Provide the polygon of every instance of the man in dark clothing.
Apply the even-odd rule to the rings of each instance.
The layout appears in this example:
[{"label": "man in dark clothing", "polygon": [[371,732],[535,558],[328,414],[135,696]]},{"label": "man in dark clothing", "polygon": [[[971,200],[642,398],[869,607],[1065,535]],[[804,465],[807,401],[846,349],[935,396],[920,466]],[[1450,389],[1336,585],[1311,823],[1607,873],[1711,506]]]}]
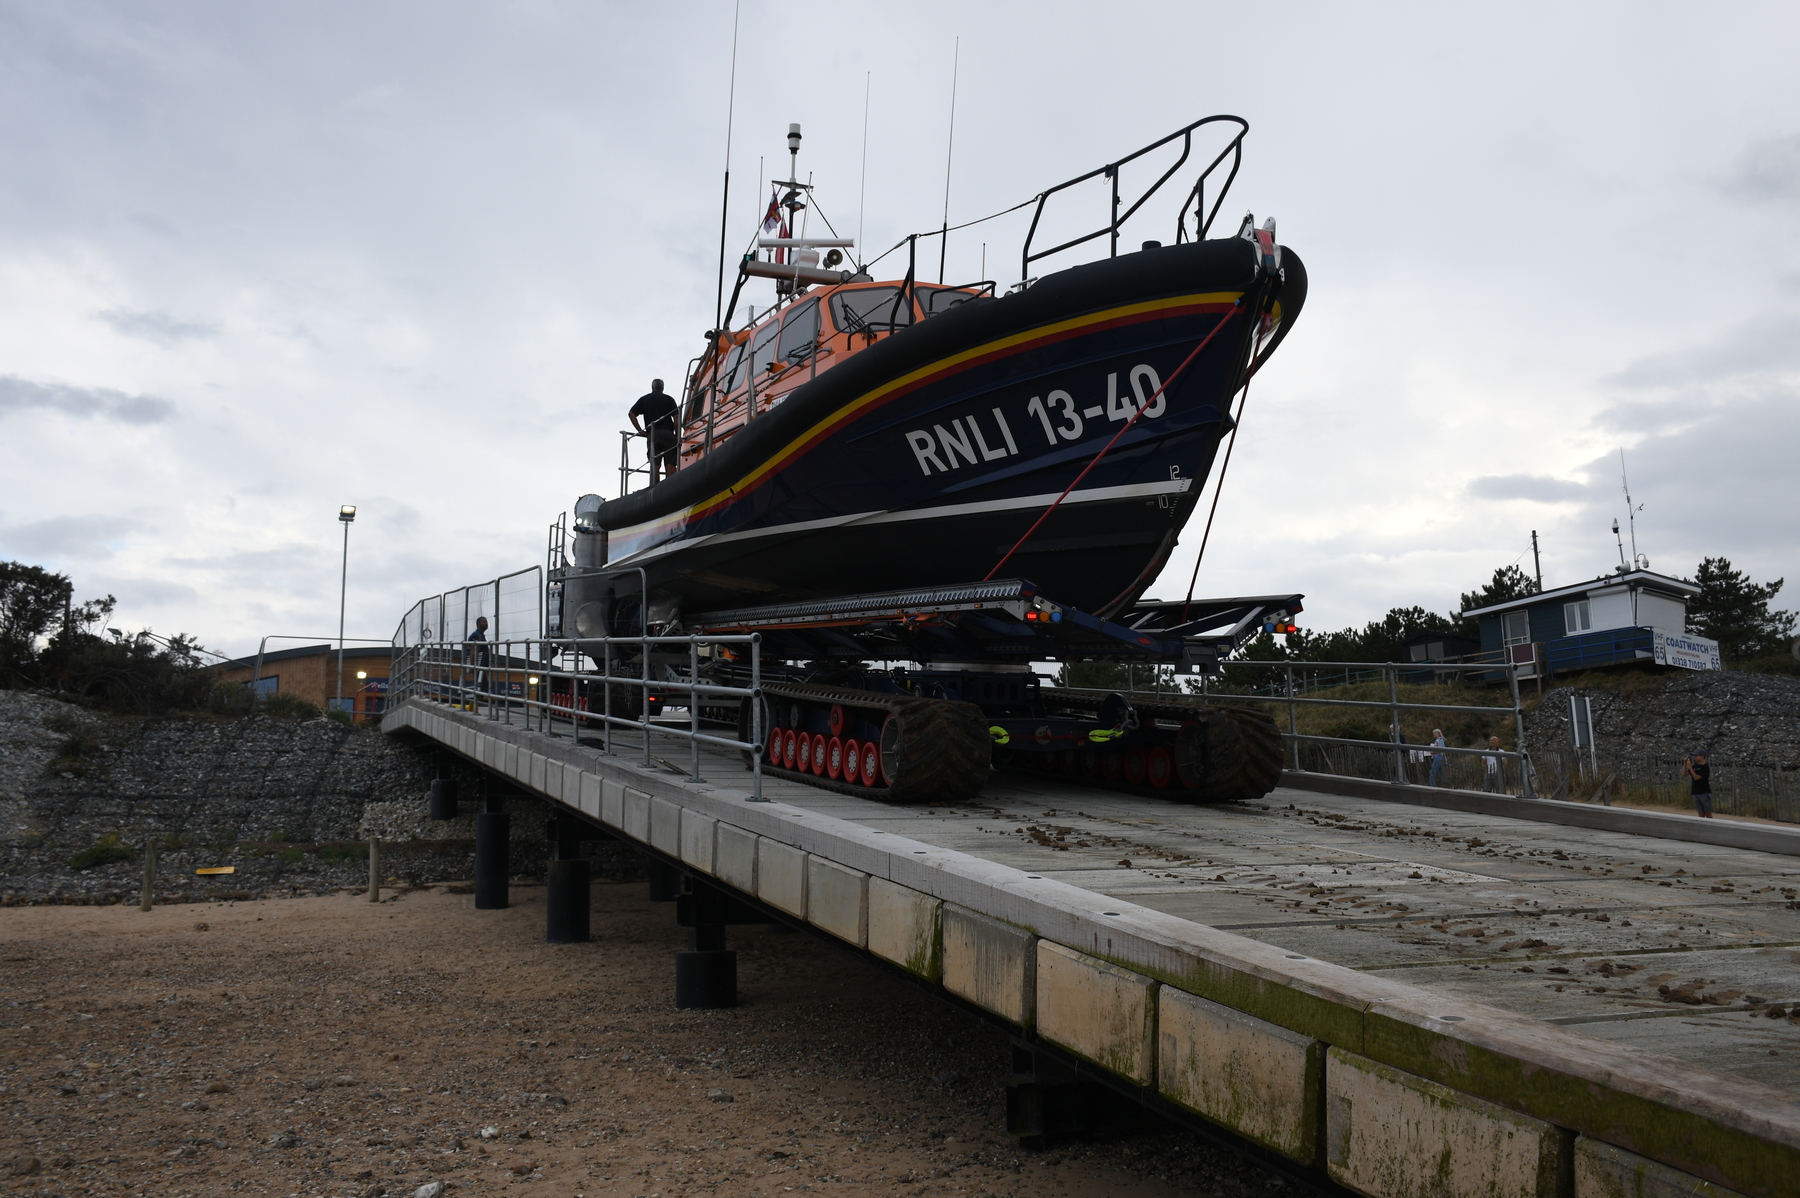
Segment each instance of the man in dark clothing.
[{"label": "man in dark clothing", "polygon": [[477,618],[474,630],[468,635],[466,643],[465,662],[477,667],[473,672],[475,685],[474,689],[485,694],[487,690],[487,672],[485,668],[490,664],[490,651],[487,634],[488,622],[485,615]]},{"label": "man in dark clothing", "polygon": [[1699,817],[1711,819],[1713,803],[1710,787],[1710,771],[1706,754],[1703,750],[1683,760],[1682,775],[1691,779],[1691,796]]},{"label": "man in dark clothing", "polygon": [[664,380],[653,379],[650,392],[637,399],[629,412],[629,417],[636,431],[648,434],[651,483],[655,484],[663,472],[673,474],[678,468],[678,441],[675,422],[677,407],[675,400],[664,392]]}]

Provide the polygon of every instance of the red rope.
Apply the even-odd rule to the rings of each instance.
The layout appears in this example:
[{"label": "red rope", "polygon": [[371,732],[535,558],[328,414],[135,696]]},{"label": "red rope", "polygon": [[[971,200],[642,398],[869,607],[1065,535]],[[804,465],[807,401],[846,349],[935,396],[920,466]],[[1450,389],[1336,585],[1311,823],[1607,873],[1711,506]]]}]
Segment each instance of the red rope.
[{"label": "red rope", "polygon": [[1199,569],[1209,537],[1235,441],[1236,436],[1247,401],[1250,382],[1255,372],[1255,354],[1253,350],[1251,371],[1246,378],[1238,409],[1237,417],[1233,427],[1215,488],[1213,501],[1186,596],[1181,619],[1182,624],[1187,621]]},{"label": "red rope", "polygon": [[1119,440],[1197,357],[1238,311],[1240,307],[1234,306],[1219,321],[1216,325],[1145,403],[1139,407],[1114,436],[1094,457],[985,577],[983,581],[991,580]]}]

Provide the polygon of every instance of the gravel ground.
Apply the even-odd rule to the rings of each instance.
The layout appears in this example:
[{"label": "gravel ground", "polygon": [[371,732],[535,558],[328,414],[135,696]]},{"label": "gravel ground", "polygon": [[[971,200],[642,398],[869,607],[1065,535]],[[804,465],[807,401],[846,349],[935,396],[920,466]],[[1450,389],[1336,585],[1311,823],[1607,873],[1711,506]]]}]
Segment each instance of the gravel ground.
[{"label": "gravel ground", "polygon": [[1027,1153],[1002,1133],[1006,1039],[988,1026],[805,934],[734,928],[743,1005],[725,1012],[674,1010],[672,952],[686,945],[669,906],[649,903],[642,882],[595,885],[592,944],[545,946],[541,888],[516,887],[510,911],[475,912],[463,886],[413,888],[376,905],[351,894],[163,907],[17,907],[0,910],[0,1177],[8,1195],[407,1195],[433,1181],[455,1194],[718,1196],[875,1192],[915,1195],[1205,1195],[1232,1198],[1281,1192],[1284,1183],[1180,1130],[1080,1139]]}]

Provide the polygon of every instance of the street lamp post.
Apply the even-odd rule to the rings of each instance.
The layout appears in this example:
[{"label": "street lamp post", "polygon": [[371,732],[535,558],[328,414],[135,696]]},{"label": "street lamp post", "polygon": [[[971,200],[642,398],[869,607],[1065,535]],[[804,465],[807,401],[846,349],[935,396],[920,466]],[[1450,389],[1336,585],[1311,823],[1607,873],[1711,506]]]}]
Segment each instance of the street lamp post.
[{"label": "street lamp post", "polygon": [[336,699],[335,710],[342,710],[343,690],[344,640],[345,614],[347,591],[347,555],[349,527],[356,517],[356,507],[352,505],[344,505],[340,507],[339,519],[344,529],[343,556],[340,596],[340,632],[339,636]]}]

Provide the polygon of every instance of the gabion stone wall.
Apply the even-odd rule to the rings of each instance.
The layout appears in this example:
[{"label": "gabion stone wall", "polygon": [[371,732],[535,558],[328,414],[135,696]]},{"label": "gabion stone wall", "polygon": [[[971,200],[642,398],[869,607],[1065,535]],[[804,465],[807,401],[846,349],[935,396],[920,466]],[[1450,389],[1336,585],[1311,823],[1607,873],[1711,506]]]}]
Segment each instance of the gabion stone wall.
[{"label": "gabion stone wall", "polygon": [[[512,872],[523,879],[540,875],[547,859],[547,806],[437,750],[325,719],[113,719],[38,694],[0,690],[0,904],[137,902],[143,845],[154,837],[160,844],[157,901],[320,892],[367,885],[367,838],[382,841],[382,876],[404,885],[468,879],[473,875],[473,814],[486,790],[512,814]],[[439,770],[459,783],[462,817],[443,823],[428,819],[426,791]],[[598,876],[632,876],[640,870],[640,858],[606,841],[587,845]],[[232,875],[201,877],[196,868],[234,866]],[[96,857],[131,857],[77,867]]]}]

